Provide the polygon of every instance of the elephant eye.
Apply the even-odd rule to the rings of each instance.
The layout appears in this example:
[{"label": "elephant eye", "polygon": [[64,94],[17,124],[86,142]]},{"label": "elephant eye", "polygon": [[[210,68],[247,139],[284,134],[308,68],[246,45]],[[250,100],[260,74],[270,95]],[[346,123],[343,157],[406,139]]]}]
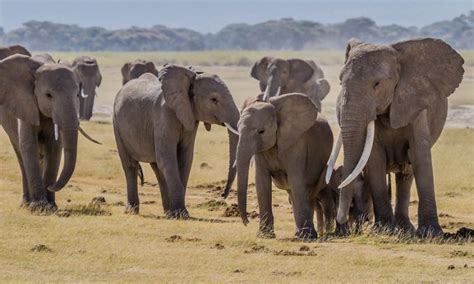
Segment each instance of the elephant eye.
[{"label": "elephant eye", "polygon": [[52,98],[52,96],[49,92],[48,94],[47,92],[46,97],[51,98]]},{"label": "elephant eye", "polygon": [[211,101],[215,104],[219,103],[218,102],[217,98],[213,97],[212,99],[211,97]]},{"label": "elephant eye", "polygon": [[261,135],[266,131],[263,129],[261,130],[260,131],[259,129],[258,134]]},{"label": "elephant eye", "polygon": [[373,87],[375,90],[380,84],[380,82],[379,81],[375,82],[375,83]]}]

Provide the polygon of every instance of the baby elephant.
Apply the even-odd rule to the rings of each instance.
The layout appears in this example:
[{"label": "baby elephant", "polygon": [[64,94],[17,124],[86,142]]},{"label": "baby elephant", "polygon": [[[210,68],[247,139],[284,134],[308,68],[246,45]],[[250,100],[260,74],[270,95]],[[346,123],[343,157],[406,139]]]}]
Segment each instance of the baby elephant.
[{"label": "baby elephant", "polygon": [[137,187],[138,162],[146,162],[150,164],[158,180],[165,212],[169,217],[185,218],[189,216],[185,206],[185,193],[193,157],[194,144],[199,121],[209,124],[227,125],[229,132],[229,170],[226,188],[230,188],[237,172],[234,166],[238,138],[236,129],[239,116],[239,112],[227,87],[219,77],[203,73],[197,73],[183,67],[170,65],[159,71],[159,78],[150,73],[146,73],[124,85],[116,97],[114,105],[114,113],[113,122],[115,137],[123,169],[125,173],[127,182],[127,212],[138,213],[139,209],[139,201]]},{"label": "baby elephant", "polygon": [[124,85],[129,81],[133,79],[139,78],[142,74],[146,73],[150,73],[156,75],[154,76],[158,76],[158,72],[156,68],[154,63],[150,61],[140,60],[142,59],[137,59],[136,61],[130,62],[124,64],[121,69],[122,77],[122,85]]},{"label": "baby elephant", "polygon": [[240,135],[237,150],[238,191],[238,202],[240,214],[244,224],[248,224],[247,213],[247,191],[249,166],[251,157],[255,154],[256,180],[256,186],[260,216],[259,236],[266,237],[275,237],[272,207],[272,181],[279,188],[286,190],[290,193],[297,230],[296,235],[301,238],[308,239],[315,239],[317,235],[313,222],[314,207],[311,197],[317,195],[320,177],[324,178],[323,173],[332,148],[333,138],[329,124],[324,118],[318,117],[318,110],[309,98],[303,94],[293,93],[270,98],[267,102],[256,101],[245,108],[242,113],[238,125]]}]

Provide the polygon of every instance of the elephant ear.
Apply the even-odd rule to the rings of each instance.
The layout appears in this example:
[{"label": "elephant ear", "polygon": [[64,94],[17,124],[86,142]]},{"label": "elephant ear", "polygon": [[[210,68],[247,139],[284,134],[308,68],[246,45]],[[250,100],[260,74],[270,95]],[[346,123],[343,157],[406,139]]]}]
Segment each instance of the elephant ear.
[{"label": "elephant ear", "polygon": [[464,61],[462,57],[444,41],[429,38],[400,42],[391,46],[398,51],[398,58],[400,66],[400,77],[394,95],[390,110],[390,122],[392,127],[396,129],[408,125],[423,109],[429,109],[437,100],[446,98],[458,87],[462,80],[464,71],[463,66]]},{"label": "elephant ear", "polygon": [[98,68],[97,67],[96,80],[96,86],[99,87],[100,87],[102,79],[102,76]]},{"label": "elephant ear", "polygon": [[251,77],[258,80],[262,80],[266,81],[267,73],[266,75],[266,70],[268,66],[268,65],[272,59],[272,57],[267,56],[262,58],[254,64],[251,70]]},{"label": "elephant ear", "polygon": [[146,67],[148,72],[154,74],[156,76],[158,76],[158,72],[156,68],[154,63],[150,61],[146,63]]},{"label": "elephant ear", "polygon": [[121,69],[122,77],[123,78],[122,83],[123,85],[128,81],[130,69],[132,64],[129,62],[123,65]]},{"label": "elephant ear", "polygon": [[168,65],[159,71],[158,78],[162,85],[162,92],[166,103],[170,108],[174,110],[175,114],[186,130],[191,130],[195,128],[196,121],[191,103],[191,100],[189,95],[189,91],[196,75],[195,73],[188,69],[183,67],[172,65]]},{"label": "elephant ear", "polygon": [[270,98],[269,102],[273,104],[276,110],[278,127],[277,134],[277,147],[280,152],[284,151],[297,142],[300,137],[311,127],[315,124],[318,113],[318,109],[306,95],[297,93],[292,93]]},{"label": "elephant ear", "polygon": [[6,68],[0,68],[2,71],[7,70],[9,74],[0,74],[1,81],[5,80],[6,86],[0,86],[0,95],[3,91],[4,98],[2,98],[3,106],[13,112],[15,116],[28,123],[34,125],[39,125],[39,112],[37,102],[34,93],[35,72],[42,64],[42,63],[24,55],[13,55],[3,60],[0,60],[0,65],[2,65]]},{"label": "elephant ear", "polygon": [[313,77],[315,71],[311,65],[306,61],[299,59],[289,59],[290,79],[303,83],[309,80]]},{"label": "elephant ear", "polygon": [[320,79],[318,79],[316,83],[316,89],[317,87],[316,93],[318,96],[319,100],[321,100],[321,101],[326,97],[330,90],[330,85],[328,81],[326,79],[322,78]]}]

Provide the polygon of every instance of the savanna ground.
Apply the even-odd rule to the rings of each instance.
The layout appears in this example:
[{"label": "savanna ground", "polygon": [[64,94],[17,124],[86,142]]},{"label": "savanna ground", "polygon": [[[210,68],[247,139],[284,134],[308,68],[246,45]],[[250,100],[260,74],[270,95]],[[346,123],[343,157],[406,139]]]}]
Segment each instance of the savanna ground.
[{"label": "savanna ground", "polygon": [[[202,70],[218,74],[228,85],[238,105],[247,97],[257,95],[258,83],[249,76],[249,64],[269,52],[191,52],[187,53],[89,53],[98,59],[103,76],[102,85],[98,91],[96,114],[92,122],[82,122],[84,130],[102,142],[103,146],[92,144],[81,138],[76,171],[68,186],[57,195],[59,213],[48,216],[38,216],[19,208],[21,197],[21,184],[18,166],[5,132],[0,131],[0,271],[0,282],[12,281],[27,282],[83,282],[102,281],[106,282],[171,281],[201,282],[236,281],[283,282],[291,281],[320,282],[336,281],[371,282],[411,282],[428,281],[469,282],[474,280],[474,247],[472,242],[452,242],[426,241],[372,233],[368,228],[360,235],[352,235],[346,238],[323,238],[317,242],[305,243],[294,240],[294,224],[286,192],[276,189],[273,193],[276,240],[257,239],[258,218],[254,218],[246,228],[242,225],[239,217],[223,217],[226,209],[236,202],[235,192],[224,202],[219,198],[227,166],[227,137],[224,127],[215,127],[208,133],[201,127],[197,137],[195,155],[186,200],[189,211],[195,219],[182,221],[164,219],[159,191],[152,170],[144,164],[145,177],[148,183],[139,188],[141,203],[140,216],[124,215],[125,182],[114,142],[110,114],[114,97],[121,85],[120,67],[124,62],[139,58],[150,59],[160,64],[168,62],[199,66]],[[474,103],[474,52],[462,52],[466,62],[464,80],[450,100],[451,113],[461,112],[460,116],[451,117],[448,126],[433,149],[436,192],[440,221],[445,231],[454,231],[462,227],[474,227],[474,131],[472,127],[472,116],[468,111]],[[325,115],[334,123],[334,107],[339,88],[338,75],[343,59],[343,51],[329,52],[272,52],[274,56],[311,58],[320,63],[333,88],[323,104]],[[416,226],[417,200],[416,189],[413,187],[410,214]],[[258,212],[254,185],[249,190],[249,211]],[[71,53],[54,53],[56,59],[71,60],[79,54]],[[91,199],[102,196],[106,201],[97,205],[90,205]],[[333,131],[337,133],[337,127],[332,123]]]}]

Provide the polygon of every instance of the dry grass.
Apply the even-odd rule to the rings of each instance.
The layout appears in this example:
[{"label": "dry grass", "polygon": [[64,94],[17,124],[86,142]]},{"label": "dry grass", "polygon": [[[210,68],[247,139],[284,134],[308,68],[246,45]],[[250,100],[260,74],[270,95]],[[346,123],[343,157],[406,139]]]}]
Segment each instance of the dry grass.
[{"label": "dry grass", "polygon": [[[258,219],[253,219],[247,228],[235,217],[223,217],[224,209],[237,201],[233,192],[224,206],[211,200],[219,200],[221,181],[226,177],[227,149],[226,133],[224,127],[214,127],[210,133],[200,128],[196,143],[196,151],[186,200],[189,211],[195,219],[187,221],[168,220],[163,218],[159,188],[147,184],[139,190],[142,204],[140,216],[124,215],[125,182],[115,147],[111,125],[107,117],[103,116],[97,121],[83,123],[83,128],[105,145],[92,144],[81,138],[77,168],[69,185],[58,194],[58,206],[70,214],[36,216],[20,208],[21,188],[18,166],[5,133],[0,130],[0,241],[0,282],[90,282],[94,281],[109,282],[220,282],[224,281],[299,282],[323,282],[349,280],[356,282],[417,282],[421,281],[468,282],[474,280],[474,247],[472,243],[442,243],[411,240],[364,231],[362,235],[339,239],[330,238],[314,243],[302,243],[293,241],[294,223],[286,192],[274,189],[274,197],[277,240],[256,239]],[[446,231],[453,231],[463,226],[474,227],[474,161],[474,129],[446,129],[433,150],[438,207],[439,212],[443,214],[440,220]],[[245,97],[256,93],[257,82],[249,78],[247,67],[212,67],[202,68],[218,74],[228,83],[239,104]],[[103,85],[99,90],[98,104],[109,108],[116,92],[120,87],[120,62],[102,66],[104,76]],[[325,104],[325,113],[331,117],[338,88],[336,78],[340,66],[323,66],[334,87]],[[472,80],[467,81],[452,98],[451,103],[459,97],[472,105]],[[258,211],[254,187],[249,188],[249,211]],[[146,181],[156,183],[150,168],[144,164]],[[90,205],[91,200],[98,196],[104,196],[106,204]],[[416,222],[416,205],[411,205],[411,219]],[[412,193],[412,200],[417,200],[415,188]],[[207,163],[209,167],[200,167],[201,163]],[[107,60],[99,57],[99,62]]]}]

